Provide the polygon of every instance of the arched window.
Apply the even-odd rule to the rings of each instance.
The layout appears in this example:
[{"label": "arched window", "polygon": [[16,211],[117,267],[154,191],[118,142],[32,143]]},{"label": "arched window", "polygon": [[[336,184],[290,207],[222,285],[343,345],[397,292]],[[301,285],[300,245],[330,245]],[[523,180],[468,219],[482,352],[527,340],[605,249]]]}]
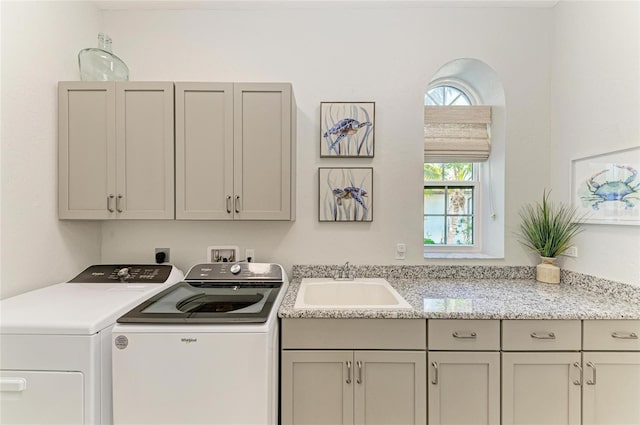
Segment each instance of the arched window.
[{"label": "arched window", "polygon": [[[425,251],[437,247],[448,247],[455,251],[461,251],[461,247],[466,251],[475,251],[480,249],[476,221],[481,193],[481,188],[479,184],[479,164],[469,162],[450,162],[446,163],[424,162],[424,239]],[[469,106],[473,104],[472,99],[478,97],[461,88],[454,86],[450,83],[436,84],[429,88],[425,95],[425,106]],[[430,130],[425,124],[425,138]]]},{"label": "arched window", "polygon": [[444,64],[432,77],[424,93],[424,196],[423,215],[424,258],[504,258],[505,153],[506,135],[506,123],[505,116],[506,104],[504,88],[497,73],[483,61],[471,58],[459,58]]}]

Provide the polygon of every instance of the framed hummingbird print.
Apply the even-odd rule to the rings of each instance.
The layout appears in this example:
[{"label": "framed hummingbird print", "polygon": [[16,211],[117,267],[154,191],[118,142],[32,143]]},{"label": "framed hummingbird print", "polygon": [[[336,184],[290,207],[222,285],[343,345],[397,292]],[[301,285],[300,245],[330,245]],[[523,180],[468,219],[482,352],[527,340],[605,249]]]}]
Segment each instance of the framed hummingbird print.
[{"label": "framed hummingbird print", "polygon": [[319,172],[319,222],[372,222],[373,188],[373,167],[336,168],[320,167]]},{"label": "framed hummingbird print", "polygon": [[367,158],[372,158],[374,154],[375,102],[321,102],[320,113],[320,157]]}]

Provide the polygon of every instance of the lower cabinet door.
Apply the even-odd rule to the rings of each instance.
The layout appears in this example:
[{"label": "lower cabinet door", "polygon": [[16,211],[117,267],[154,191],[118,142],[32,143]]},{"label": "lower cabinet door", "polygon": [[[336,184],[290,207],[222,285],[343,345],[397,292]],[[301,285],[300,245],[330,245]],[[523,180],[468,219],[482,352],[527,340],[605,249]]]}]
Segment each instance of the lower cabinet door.
[{"label": "lower cabinet door", "polygon": [[429,424],[446,425],[458,424],[463,425],[500,424],[500,352],[428,352],[428,386]]},{"label": "lower cabinet door", "polygon": [[583,357],[584,374],[583,391],[583,425],[612,424],[618,425],[627,424],[640,424],[640,352],[584,352]]},{"label": "lower cabinet door", "polygon": [[298,425],[315,424],[332,425],[353,424],[353,394],[354,372],[353,351],[282,351],[281,407],[282,425]]},{"label": "lower cabinet door", "polygon": [[581,386],[581,357],[579,352],[572,353],[562,352],[551,353],[545,352],[503,353],[502,362],[502,421],[503,425],[516,424],[543,425],[580,424]]},{"label": "lower cabinet door", "polygon": [[355,425],[371,425],[375,424],[386,425],[402,424],[407,425],[426,423],[426,353],[422,351],[355,351],[354,361]]}]

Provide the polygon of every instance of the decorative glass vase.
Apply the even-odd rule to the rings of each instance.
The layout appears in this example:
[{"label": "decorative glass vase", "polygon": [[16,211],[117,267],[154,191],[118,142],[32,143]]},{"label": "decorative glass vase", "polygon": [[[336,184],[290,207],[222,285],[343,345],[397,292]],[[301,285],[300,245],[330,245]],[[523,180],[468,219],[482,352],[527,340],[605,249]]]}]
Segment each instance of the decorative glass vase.
[{"label": "decorative glass vase", "polygon": [[551,257],[540,257],[543,262],[536,266],[536,280],[540,282],[549,283],[560,283],[560,267],[555,264],[557,258]]},{"label": "decorative glass vase", "polygon": [[111,47],[112,41],[110,37],[102,33],[98,33],[98,48],[87,48],[82,50],[78,53],[78,57],[80,72],[81,81],[127,81],[129,78],[129,70],[126,64],[118,57],[111,52]]}]

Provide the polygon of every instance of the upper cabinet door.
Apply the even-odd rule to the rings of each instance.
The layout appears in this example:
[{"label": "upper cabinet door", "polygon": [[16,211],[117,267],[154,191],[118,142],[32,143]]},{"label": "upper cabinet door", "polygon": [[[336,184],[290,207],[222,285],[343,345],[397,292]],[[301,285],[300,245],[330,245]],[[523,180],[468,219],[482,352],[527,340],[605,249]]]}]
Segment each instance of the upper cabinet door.
[{"label": "upper cabinet door", "polygon": [[59,219],[108,219],[115,216],[115,83],[95,82],[60,82],[59,87],[59,183]]},{"label": "upper cabinet door", "polygon": [[292,160],[292,111],[293,107],[291,85],[287,83],[235,83],[234,88],[234,192],[233,207],[236,219],[247,220],[289,220],[293,218],[292,207],[292,175],[294,164]]},{"label": "upper cabinet door", "polygon": [[233,220],[233,83],[175,83],[176,129],[176,219],[213,220]]},{"label": "upper cabinet door", "polygon": [[174,185],[173,82],[117,82],[116,87],[116,150],[117,178],[116,209],[121,219],[174,219]]}]

